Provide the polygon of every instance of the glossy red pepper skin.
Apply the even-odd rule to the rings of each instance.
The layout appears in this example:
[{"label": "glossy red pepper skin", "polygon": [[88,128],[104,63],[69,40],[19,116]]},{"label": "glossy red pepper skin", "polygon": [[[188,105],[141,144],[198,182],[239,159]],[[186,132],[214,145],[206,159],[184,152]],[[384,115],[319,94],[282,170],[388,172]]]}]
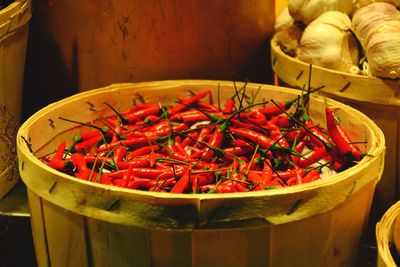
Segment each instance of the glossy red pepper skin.
[{"label": "glossy red pepper skin", "polygon": [[171,188],[170,193],[182,193],[189,188],[189,184],[191,173],[191,168],[187,168],[180,179],[177,181],[175,185]]},{"label": "glossy red pepper skin", "polygon": [[289,101],[284,102],[280,102],[276,105],[272,105],[264,108],[259,108],[259,111],[265,115],[268,118],[280,115],[281,114],[285,111],[289,109],[294,103],[298,101],[297,98],[296,99]]},{"label": "glossy red pepper skin", "polygon": [[318,180],[320,179],[320,174],[318,170],[314,169],[313,169],[309,171],[308,171],[303,178],[303,183],[306,183]]},{"label": "glossy red pepper skin", "polygon": [[75,151],[80,152],[83,150],[88,150],[92,147],[94,146],[104,138],[100,135],[90,138],[76,144],[75,145],[74,147]]},{"label": "glossy red pepper skin", "polygon": [[157,138],[154,136],[151,136],[147,137],[135,137],[123,140],[116,141],[108,144],[109,145],[102,145],[104,146],[98,148],[98,152],[102,152],[107,151],[113,149],[118,146],[124,146],[132,148],[136,148],[147,144],[150,142],[155,142]]},{"label": "glossy red pepper skin", "polygon": [[209,91],[203,91],[187,99],[181,101],[182,103],[169,108],[168,111],[168,112],[170,116],[188,108],[188,107],[206,96],[211,92]]},{"label": "glossy red pepper skin", "polygon": [[160,110],[160,109],[159,105],[154,104],[145,108],[136,110],[128,113],[124,114],[124,118],[130,123],[136,122],[141,120],[150,115],[155,115],[159,114]]},{"label": "glossy red pepper skin", "polygon": [[209,148],[208,146],[205,154],[203,158],[204,161],[210,161],[213,155],[215,154],[214,147],[219,148],[224,140],[226,129],[227,131],[228,123],[226,120],[225,122],[221,124],[215,129],[208,142]]},{"label": "glossy red pepper skin", "polygon": [[249,129],[237,128],[229,127],[229,132],[233,133],[233,134],[259,145],[262,148],[266,149],[270,149],[273,145],[274,141],[270,138],[256,131]]},{"label": "glossy red pepper skin", "polygon": [[316,163],[325,157],[328,153],[325,148],[324,146],[319,146],[321,147],[318,147],[314,150],[309,153],[309,154],[304,156],[299,159],[298,164],[300,167],[305,168],[312,164]]},{"label": "glossy red pepper skin", "polygon": [[351,141],[345,132],[340,125],[336,123],[336,119],[334,114],[332,110],[328,107],[325,108],[325,109],[327,128],[334,144],[335,144],[340,153],[344,155],[351,155],[354,160],[359,161],[361,158],[362,154],[358,147],[351,143]]},{"label": "glossy red pepper skin", "polygon": [[233,98],[228,98],[226,101],[225,105],[222,111],[224,112],[222,113],[232,113],[234,109],[235,102]]}]

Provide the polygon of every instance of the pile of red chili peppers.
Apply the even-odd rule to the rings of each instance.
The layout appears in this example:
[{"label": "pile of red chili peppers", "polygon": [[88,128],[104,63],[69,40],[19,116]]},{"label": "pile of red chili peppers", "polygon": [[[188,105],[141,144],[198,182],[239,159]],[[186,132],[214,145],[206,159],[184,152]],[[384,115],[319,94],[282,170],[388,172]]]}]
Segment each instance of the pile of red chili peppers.
[{"label": "pile of red chili peppers", "polygon": [[[176,104],[164,107],[159,103],[139,103],[122,113],[108,105],[117,114],[110,118],[99,119],[104,125],[94,124],[74,137],[73,144],[67,148],[66,142],[61,142],[55,153],[42,158],[50,167],[72,175],[79,179],[126,188],[159,192],[182,193],[220,193],[254,191],[297,185],[321,179],[321,174],[327,170],[336,172],[341,171],[355,164],[365,155],[349,138],[338,122],[332,109],[326,106],[326,130],[313,122],[307,115],[300,104],[306,101],[299,97],[291,101],[277,103],[273,100],[254,104],[254,99],[238,92],[224,103],[211,104],[211,91],[204,91],[187,98],[179,98]],[[65,118],[59,118],[64,120],[85,125]]]}]

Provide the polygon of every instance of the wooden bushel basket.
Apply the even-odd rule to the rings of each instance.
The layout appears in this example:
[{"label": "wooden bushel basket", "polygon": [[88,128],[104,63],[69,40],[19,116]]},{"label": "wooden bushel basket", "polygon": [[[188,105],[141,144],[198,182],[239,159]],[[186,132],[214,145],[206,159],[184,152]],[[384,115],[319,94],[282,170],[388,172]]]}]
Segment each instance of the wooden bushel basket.
[{"label": "wooden bushel basket", "polygon": [[16,0],[0,11],[0,198],[7,194],[18,181],[16,147],[15,141],[16,134],[20,121],[22,94],[22,90],[28,34],[28,23],[31,17],[31,0]]},{"label": "wooden bushel basket", "polygon": [[299,60],[291,57],[282,52],[274,37],[271,41],[271,58],[272,68],[282,82],[287,86],[297,88],[307,88],[309,84],[313,88],[317,88],[325,86],[319,93],[336,100],[349,105],[365,114],[370,118],[378,125],[385,135],[387,151],[385,168],[382,178],[377,187],[374,206],[379,217],[395,202],[399,199],[400,159],[399,155],[400,139],[400,80],[389,80],[350,74],[327,69],[316,66],[312,66],[310,75],[310,65]]},{"label": "wooden bushel basket", "polygon": [[393,267],[397,266],[395,261],[399,262],[400,250],[400,201],[398,201],[388,209],[377,224],[376,227],[376,238],[378,251],[377,264],[378,267]]},{"label": "wooden bushel basket", "polygon": [[[173,104],[177,96],[189,96],[187,89],[197,92],[208,89],[213,92],[214,102],[219,89],[222,101],[234,93],[233,82],[223,81],[179,80],[125,84],[119,84],[78,94],[47,106],[28,119],[20,128],[17,139],[20,175],[27,187],[33,235],[38,265],[42,267],[51,266],[218,266],[316,266],[350,266],[355,263],[362,233],[368,218],[375,187],[381,176],[384,164],[385,140],[382,132],[368,117],[346,105],[317,95],[310,95],[310,116],[318,123],[325,125],[324,108],[326,104],[338,108],[338,113],[346,130],[352,138],[366,140],[369,157],[365,157],[360,163],[345,171],[326,179],[293,187],[255,192],[216,194],[180,194],[158,193],[124,189],[82,181],[52,169],[37,158],[51,152],[61,140],[69,141],[76,132],[70,131],[71,125],[57,118],[61,116],[75,120],[86,121],[113,114],[104,102],[125,110],[130,106],[134,93],[139,92],[147,99],[160,101],[164,104]],[[286,101],[298,96],[297,90],[266,85],[248,83],[246,89],[249,94],[259,91],[259,97]]]}]

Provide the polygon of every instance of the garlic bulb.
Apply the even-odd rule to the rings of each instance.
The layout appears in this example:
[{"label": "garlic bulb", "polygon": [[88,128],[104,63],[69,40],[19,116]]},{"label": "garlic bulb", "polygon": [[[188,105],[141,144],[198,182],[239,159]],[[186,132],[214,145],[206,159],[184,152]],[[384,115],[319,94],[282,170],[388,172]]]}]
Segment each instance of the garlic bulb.
[{"label": "garlic bulb", "polygon": [[350,30],[351,24],[350,18],[344,13],[336,11],[329,11],[324,13],[306,27],[301,39],[299,59],[305,62],[319,66],[335,70],[356,74],[361,71],[358,67],[359,57],[358,41],[357,40]]},{"label": "garlic bulb", "polygon": [[389,3],[397,7],[400,7],[400,0],[357,0],[355,4],[356,8],[360,8],[375,2],[384,2]]},{"label": "garlic bulb", "polygon": [[377,2],[368,5],[357,10],[353,16],[352,25],[353,30],[365,51],[368,63],[368,69],[372,76],[394,79],[400,78],[400,11],[397,10],[396,7],[390,4],[382,2]]},{"label": "garlic bulb", "polygon": [[330,11],[340,11],[350,15],[353,9],[353,0],[289,0],[288,5],[290,15],[296,20],[304,22],[305,24],[309,24],[319,16],[325,12]]},{"label": "garlic bulb", "polygon": [[278,44],[285,53],[293,57],[295,57],[298,53],[299,46],[302,33],[303,29],[299,23],[296,23],[293,18],[289,15],[288,7],[284,7],[275,22],[274,29],[275,27],[275,37]]}]

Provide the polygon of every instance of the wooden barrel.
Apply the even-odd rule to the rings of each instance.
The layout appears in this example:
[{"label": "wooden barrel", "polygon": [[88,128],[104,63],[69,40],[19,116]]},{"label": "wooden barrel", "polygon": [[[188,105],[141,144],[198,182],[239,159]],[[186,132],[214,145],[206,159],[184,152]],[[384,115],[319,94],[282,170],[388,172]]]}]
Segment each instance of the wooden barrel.
[{"label": "wooden barrel", "polygon": [[[58,119],[58,115],[78,121],[90,121],[95,118],[113,114],[104,102],[124,110],[131,105],[133,95],[138,92],[146,99],[158,100],[165,104],[172,104],[176,97],[189,95],[187,89],[196,92],[211,90],[215,101],[218,89],[222,102],[234,92],[234,83],[226,81],[186,80],[177,80],[113,85],[80,93],[49,105],[31,116],[20,128],[17,140],[20,174],[27,187],[33,235],[38,265],[42,267],[55,266],[201,266],[294,266],[352,266],[356,259],[361,235],[368,217],[375,187],[381,176],[384,163],[385,140],[381,130],[368,117],[344,104],[316,95],[311,95],[309,115],[317,122],[325,125],[324,107],[326,103],[338,109],[344,127],[352,138],[365,138],[369,156],[356,165],[329,178],[306,184],[278,189],[252,192],[217,194],[173,194],[131,190],[97,184],[77,179],[50,168],[37,158],[52,151],[61,140],[70,140],[76,132],[70,130],[70,124]],[[248,83],[245,90],[250,94],[258,92],[258,97],[285,101],[297,97],[297,90],[268,85]],[[244,86],[239,82],[235,86]]]},{"label": "wooden barrel", "polygon": [[25,61],[25,55],[27,46],[28,34],[28,23],[31,17],[31,0],[17,0],[0,10],[0,119],[0,198],[10,191],[19,179],[17,171],[17,160],[15,143],[16,133],[19,125],[21,114],[22,89]]},{"label": "wooden barrel", "polygon": [[273,70],[279,77],[282,83],[288,86],[296,88],[301,88],[310,86],[314,88],[324,87],[319,93],[347,104],[359,110],[365,114],[375,122],[385,134],[387,148],[385,169],[381,180],[377,187],[374,203],[374,211],[378,218],[395,202],[400,198],[400,190],[399,186],[400,172],[400,159],[399,155],[400,139],[400,80],[389,80],[349,74],[307,64],[289,56],[282,52],[274,37],[271,41],[271,62]]},{"label": "wooden barrel", "polygon": [[388,209],[377,224],[376,227],[376,238],[378,251],[377,264],[378,267],[393,267],[397,266],[400,262],[400,201],[398,201]]},{"label": "wooden barrel", "polygon": [[[31,36],[28,52],[25,82],[26,93],[23,97],[28,104],[25,112],[29,115],[48,104],[77,92],[105,86],[114,83],[174,79],[206,79],[249,80],[255,82],[263,82],[272,81],[272,70],[265,58],[269,57],[268,45],[273,32],[275,0],[214,0],[210,1],[194,0],[163,0],[159,1],[125,0],[114,1],[106,0],[82,0],[78,2],[69,0],[39,0],[34,3],[34,14],[31,25]],[[39,99],[35,98],[39,93],[43,97]]]}]

